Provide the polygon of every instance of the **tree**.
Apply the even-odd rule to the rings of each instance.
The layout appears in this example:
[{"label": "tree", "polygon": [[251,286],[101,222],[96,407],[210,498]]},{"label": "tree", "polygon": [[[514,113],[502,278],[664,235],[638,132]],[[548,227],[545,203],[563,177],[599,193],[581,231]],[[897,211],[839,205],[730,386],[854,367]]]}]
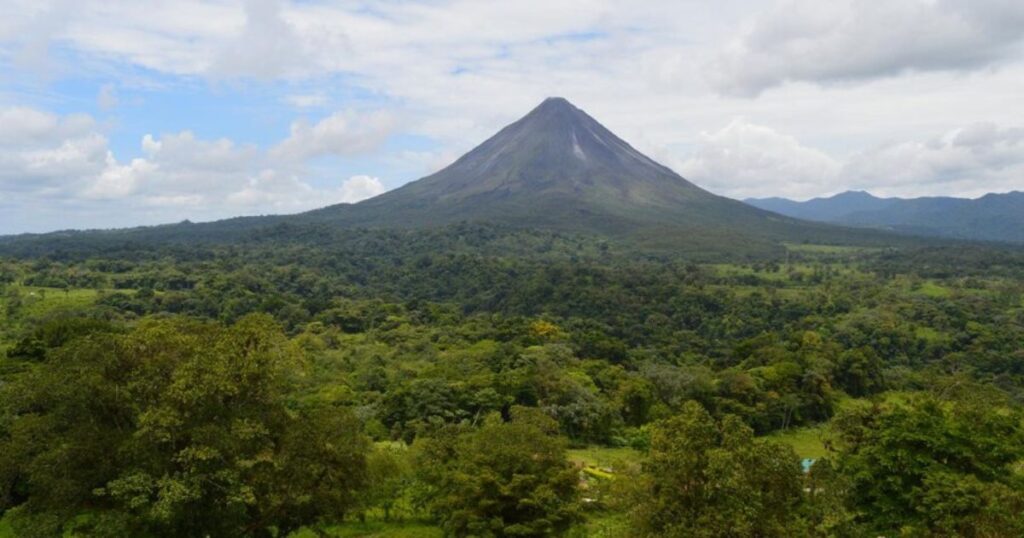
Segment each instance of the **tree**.
[{"label": "tree", "polygon": [[367,460],[368,482],[365,498],[365,507],[379,507],[384,513],[385,522],[390,520],[394,508],[404,497],[411,484],[413,476],[409,453],[405,445],[388,444],[375,448],[369,455]]},{"label": "tree", "polygon": [[676,416],[658,423],[652,428],[650,455],[643,468],[644,482],[641,486],[640,501],[633,513],[640,536],[656,537],[790,536],[799,533],[797,513],[802,499],[802,475],[798,458],[790,448],[776,443],[755,440],[751,429],[736,416],[728,415],[717,423],[699,403],[687,402]]},{"label": "tree", "polygon": [[840,451],[837,460],[837,469],[849,485],[849,502],[858,519],[874,533],[898,532],[913,535],[984,537],[988,536],[1024,536],[1024,482],[1011,468],[1024,454],[1020,414],[985,398],[962,397],[946,402],[929,396],[914,399],[904,404],[865,405],[846,411],[835,419]]},{"label": "tree", "polygon": [[882,373],[883,364],[881,359],[871,347],[862,346],[862,347],[845,351],[840,355],[835,376],[838,383],[850,395],[859,397],[878,392],[884,388],[884,383]]},{"label": "tree", "polygon": [[302,358],[268,316],[245,317],[232,327],[182,320],[145,320],[131,334],[97,332],[71,340],[3,388],[0,430],[0,477],[11,501],[19,504],[14,522],[20,535],[58,535],[67,531],[94,536],[269,536],[273,527],[282,534],[325,518],[336,520],[356,504],[355,493],[365,484],[365,454],[369,447],[356,419],[341,410],[321,408],[292,409],[288,404],[289,394],[303,366]]},{"label": "tree", "polygon": [[451,429],[432,438],[417,440],[418,462],[422,481],[433,486],[427,493],[429,507],[449,534],[456,536],[499,537],[528,537],[560,535],[579,517],[577,498],[578,471],[566,460],[564,441],[557,436],[557,423],[535,410],[513,407],[511,420],[505,423],[498,414],[489,416],[481,428],[454,433]]},{"label": "tree", "polygon": [[73,317],[61,316],[43,322],[33,329],[31,333],[20,339],[6,354],[10,358],[25,361],[42,361],[49,350],[58,348],[77,337],[93,333],[109,331],[113,329],[111,325],[105,321],[81,317]]}]

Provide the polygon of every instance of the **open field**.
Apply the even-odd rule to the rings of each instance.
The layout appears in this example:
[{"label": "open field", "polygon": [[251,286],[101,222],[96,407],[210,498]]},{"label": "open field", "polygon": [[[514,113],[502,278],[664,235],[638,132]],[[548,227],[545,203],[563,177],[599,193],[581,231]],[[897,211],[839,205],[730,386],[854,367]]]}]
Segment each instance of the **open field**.
[{"label": "open field", "polygon": [[642,457],[641,453],[634,449],[626,447],[605,447],[593,446],[580,449],[569,449],[567,456],[570,461],[577,462],[589,466],[601,468],[613,468],[619,463],[632,464],[639,463]]},{"label": "open field", "polygon": [[[11,285],[6,288],[4,293],[0,293],[0,357],[4,354],[10,344],[11,333],[25,320],[41,318],[53,312],[86,308],[93,304],[102,292],[91,289],[64,289],[33,287]],[[17,301],[17,305],[11,305],[12,301]]]},{"label": "open field", "polygon": [[22,295],[24,314],[30,317],[44,315],[55,310],[81,308],[92,304],[102,292],[91,289],[69,289],[65,290],[53,288],[27,287],[18,287],[13,288]]},{"label": "open field", "polygon": [[848,255],[881,251],[883,247],[853,246],[794,243],[787,242],[783,244],[789,251],[793,252],[826,255]]},{"label": "open field", "polygon": [[773,433],[764,437],[764,438],[791,446],[800,458],[806,458],[817,459],[826,456],[827,452],[824,445],[824,439],[825,431],[823,427],[807,427],[803,428],[795,428],[788,430]]}]

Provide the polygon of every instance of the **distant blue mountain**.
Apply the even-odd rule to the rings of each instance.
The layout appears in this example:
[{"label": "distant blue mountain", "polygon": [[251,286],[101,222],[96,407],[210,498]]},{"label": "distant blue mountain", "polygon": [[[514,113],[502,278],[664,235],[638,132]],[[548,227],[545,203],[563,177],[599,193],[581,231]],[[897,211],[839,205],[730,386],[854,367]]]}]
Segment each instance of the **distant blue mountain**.
[{"label": "distant blue mountain", "polygon": [[781,198],[748,199],[744,202],[757,207],[791,217],[838,224],[886,229],[904,233],[966,239],[1024,243],[1024,192],[1015,191],[1003,194],[989,194],[976,199],[946,197],[900,198],[880,198],[863,191],[849,191],[826,198],[816,198],[802,202]]},{"label": "distant blue mountain", "polygon": [[848,191],[828,198],[816,198],[803,202],[782,198],[747,199],[745,202],[756,207],[785,215],[808,220],[828,222],[841,222],[842,218],[855,213],[876,211],[883,210],[897,199],[890,199],[878,198],[864,191]]}]

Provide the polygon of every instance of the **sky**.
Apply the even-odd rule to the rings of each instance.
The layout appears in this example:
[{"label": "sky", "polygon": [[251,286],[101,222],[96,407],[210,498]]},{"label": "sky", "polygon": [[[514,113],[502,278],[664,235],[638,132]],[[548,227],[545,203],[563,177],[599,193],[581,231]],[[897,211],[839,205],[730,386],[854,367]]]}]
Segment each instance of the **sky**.
[{"label": "sky", "polygon": [[805,199],[856,189],[882,196],[974,196],[1024,189],[1024,0],[640,0],[629,2],[606,0],[297,0],[0,0],[0,234],[143,225],[298,211],[371,197],[438,170],[550,96],[565,97],[642,151],[710,191],[735,198],[778,196]]}]

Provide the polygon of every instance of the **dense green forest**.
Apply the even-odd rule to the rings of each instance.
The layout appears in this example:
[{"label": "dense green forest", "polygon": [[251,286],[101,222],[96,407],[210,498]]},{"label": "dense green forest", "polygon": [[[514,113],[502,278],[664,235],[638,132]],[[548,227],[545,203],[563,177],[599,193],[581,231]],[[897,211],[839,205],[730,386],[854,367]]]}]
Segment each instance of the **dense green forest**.
[{"label": "dense green forest", "polygon": [[330,230],[276,226],[232,244],[73,239],[7,242],[0,254],[0,536],[851,536],[1024,536],[1024,250],[999,247],[955,245],[892,249],[791,244],[773,254],[699,261],[667,253],[645,254],[620,243],[578,235],[463,224],[422,231]]}]

